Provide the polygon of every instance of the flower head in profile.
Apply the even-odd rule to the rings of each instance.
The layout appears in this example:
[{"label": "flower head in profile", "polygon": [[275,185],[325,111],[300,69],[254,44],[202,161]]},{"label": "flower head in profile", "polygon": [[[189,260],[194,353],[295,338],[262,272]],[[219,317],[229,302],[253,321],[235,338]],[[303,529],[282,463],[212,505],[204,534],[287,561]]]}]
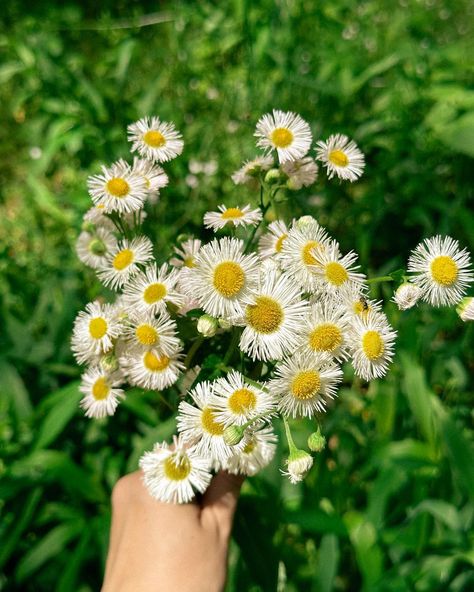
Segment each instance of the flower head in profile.
[{"label": "flower head in profile", "polygon": [[298,114],[291,112],[285,112],[278,110],[273,110],[272,114],[265,114],[259,120],[256,127],[255,135],[258,139],[257,146],[267,151],[276,150],[279,158],[279,162],[282,163],[302,158],[307,154],[310,148],[312,140],[312,134],[308,123],[301,118]]},{"label": "flower head in profile", "polygon": [[474,321],[474,297],[470,296],[472,297],[467,297],[462,300],[457,307],[457,311],[461,320],[465,322],[470,321]]},{"label": "flower head in profile", "polygon": [[313,457],[306,451],[294,448],[291,452],[286,462],[287,470],[283,472],[283,475],[287,476],[292,484],[295,484],[302,481],[306,476],[312,467],[313,463]]},{"label": "flower head in profile", "polygon": [[169,179],[162,167],[148,160],[135,157],[133,161],[132,172],[144,179],[147,193],[147,201],[152,204],[155,204],[158,200],[160,190],[168,185]]},{"label": "flower head in profile", "polygon": [[154,116],[143,118],[128,126],[128,139],[132,144],[131,152],[138,152],[142,157],[155,162],[163,162],[171,160],[182,153],[184,144],[181,134],[175,128],[173,123],[161,121],[159,117]]},{"label": "flower head in profile", "polygon": [[248,430],[244,437],[242,449],[234,453],[227,461],[225,468],[229,473],[249,476],[253,476],[268,465],[272,460],[275,454],[277,445],[277,437],[274,433],[271,426],[266,426],[256,430]]},{"label": "flower head in profile", "polygon": [[244,162],[241,168],[234,173],[231,178],[236,185],[244,184],[252,188],[258,188],[259,185],[257,179],[259,173],[267,171],[272,167],[274,162],[273,157],[266,155],[262,156],[258,156],[252,160]]},{"label": "flower head in profile", "polygon": [[206,228],[210,228],[216,231],[223,228],[229,224],[235,226],[256,226],[262,219],[262,213],[259,208],[252,210],[249,204],[241,208],[239,207],[231,207],[229,208],[224,205],[218,206],[218,211],[207,212],[204,216],[204,225]]},{"label": "flower head in profile", "polygon": [[297,160],[285,162],[281,164],[280,168],[288,178],[287,183],[287,187],[291,190],[295,191],[312,185],[316,181],[318,173],[318,167],[314,159],[309,156]]},{"label": "flower head in profile", "polygon": [[413,283],[409,282],[405,282],[399,286],[396,291],[393,298],[393,302],[398,306],[399,310],[406,310],[411,308],[417,304],[422,295],[422,291],[420,287]]},{"label": "flower head in profile", "polygon": [[362,174],[365,166],[365,161],[364,156],[355,143],[346,136],[341,134],[336,134],[329,137],[327,141],[317,141],[316,158],[321,161],[327,170],[329,180],[335,176],[343,180],[348,180],[352,182],[359,178]]}]

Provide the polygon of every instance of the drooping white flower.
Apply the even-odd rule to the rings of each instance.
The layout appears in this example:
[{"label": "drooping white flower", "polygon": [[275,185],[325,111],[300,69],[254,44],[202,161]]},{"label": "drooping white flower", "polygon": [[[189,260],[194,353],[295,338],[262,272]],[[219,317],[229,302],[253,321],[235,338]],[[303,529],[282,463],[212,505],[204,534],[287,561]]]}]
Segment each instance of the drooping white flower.
[{"label": "drooping white flower", "polygon": [[296,449],[291,451],[286,463],[287,467],[287,471],[283,471],[283,475],[287,476],[292,484],[295,484],[302,481],[306,476],[312,467],[313,463],[313,459],[310,454],[303,450]]},{"label": "drooping white flower", "polygon": [[411,308],[416,305],[422,294],[422,291],[420,287],[410,282],[405,282],[398,287],[394,295],[393,300],[397,305],[400,310],[406,310]]},{"label": "drooping white flower", "polygon": [[474,297],[466,297],[458,304],[457,311],[461,319],[465,322],[470,321],[474,321]]}]

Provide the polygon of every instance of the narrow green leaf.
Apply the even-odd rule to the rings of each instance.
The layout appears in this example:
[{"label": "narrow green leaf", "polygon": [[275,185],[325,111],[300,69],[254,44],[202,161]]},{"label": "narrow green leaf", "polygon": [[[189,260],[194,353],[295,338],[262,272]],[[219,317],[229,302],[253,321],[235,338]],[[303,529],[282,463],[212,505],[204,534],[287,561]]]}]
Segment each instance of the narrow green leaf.
[{"label": "narrow green leaf", "polygon": [[424,500],[410,511],[410,516],[414,517],[423,512],[427,512],[439,521],[445,524],[449,528],[453,530],[462,530],[462,523],[461,518],[456,507],[442,500],[434,499],[427,499]]},{"label": "narrow green leaf", "polygon": [[15,414],[19,420],[25,420],[32,414],[32,406],[30,401],[28,392],[17,370],[4,359],[0,359],[0,389],[2,396],[7,397],[10,401]]},{"label": "narrow green leaf", "polygon": [[333,590],[334,580],[337,573],[340,555],[338,537],[332,534],[328,534],[322,537],[319,551],[318,558],[315,582],[315,591],[320,592],[330,592]]}]

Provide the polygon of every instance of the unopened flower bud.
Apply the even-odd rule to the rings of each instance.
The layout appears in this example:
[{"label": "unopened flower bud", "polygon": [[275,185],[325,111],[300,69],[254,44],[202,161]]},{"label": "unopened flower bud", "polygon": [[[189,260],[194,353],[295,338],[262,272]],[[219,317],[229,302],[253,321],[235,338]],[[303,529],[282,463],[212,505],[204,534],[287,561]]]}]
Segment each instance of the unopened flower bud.
[{"label": "unopened flower bud", "polygon": [[406,310],[411,308],[417,303],[421,296],[422,291],[418,286],[414,284],[409,282],[405,282],[399,286],[395,293],[393,300],[397,305],[400,310]]},{"label": "unopened flower bud", "polygon": [[281,180],[281,174],[279,170],[280,169],[271,168],[273,169],[268,170],[268,171],[265,176],[265,182],[271,185],[276,184]]},{"label": "unopened flower bud", "polygon": [[242,426],[232,425],[224,429],[223,436],[224,442],[230,446],[234,446],[240,443],[243,438],[245,434],[245,430]]},{"label": "unopened flower bud", "polygon": [[207,314],[203,314],[199,319],[197,325],[197,331],[205,337],[212,337],[216,334],[218,327],[218,320],[215,318]]},{"label": "unopened flower bud", "polygon": [[101,369],[105,372],[109,372],[111,373],[116,371],[119,367],[117,358],[114,353],[109,353],[111,354],[107,354],[100,359],[100,365]]},{"label": "unopened flower bud", "polygon": [[326,443],[326,438],[322,435],[319,426],[317,431],[311,434],[308,438],[307,444],[309,449],[313,452],[320,452],[325,449]]},{"label": "unopened flower bud", "polygon": [[296,226],[301,230],[313,227],[318,227],[319,225],[316,219],[310,215],[306,215],[301,217],[296,221]]},{"label": "unopened flower bud", "polygon": [[464,322],[469,321],[474,321],[474,297],[465,297],[460,302],[456,309],[460,317]]},{"label": "unopened flower bud", "polygon": [[303,480],[313,465],[313,459],[310,454],[303,450],[296,449],[291,452],[289,457],[287,460],[287,471],[285,474],[288,476],[291,483],[295,484]]},{"label": "unopened flower bud", "polygon": [[301,189],[302,187],[302,183],[298,179],[293,177],[289,177],[286,183],[287,188],[292,191],[296,191]]},{"label": "unopened flower bud", "polygon": [[101,256],[106,255],[104,254],[108,251],[104,242],[97,238],[94,238],[89,244],[89,249],[94,255]]},{"label": "unopened flower bud", "polygon": [[231,328],[232,327],[232,323],[226,319],[222,318],[219,318],[218,321],[219,327],[225,330],[227,330]]}]

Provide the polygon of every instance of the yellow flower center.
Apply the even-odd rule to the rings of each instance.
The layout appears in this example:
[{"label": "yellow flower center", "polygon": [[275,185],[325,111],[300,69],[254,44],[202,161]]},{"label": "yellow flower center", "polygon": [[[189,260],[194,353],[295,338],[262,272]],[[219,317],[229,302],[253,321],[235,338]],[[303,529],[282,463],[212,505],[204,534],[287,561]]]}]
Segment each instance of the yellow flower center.
[{"label": "yellow flower center", "polygon": [[285,148],[289,146],[293,142],[294,136],[290,130],[286,128],[276,128],[271,134],[271,140],[274,146],[278,148]]},{"label": "yellow flower center", "polygon": [[90,320],[89,325],[89,333],[93,339],[100,339],[106,334],[108,327],[106,320],[101,317],[97,317]]},{"label": "yellow flower center", "polygon": [[170,362],[170,358],[164,355],[159,357],[152,352],[147,352],[144,356],[143,361],[145,366],[149,371],[156,372],[160,372],[165,370],[169,366]]},{"label": "yellow flower center", "polygon": [[367,303],[366,305],[365,301],[358,300],[353,303],[353,311],[358,315],[362,317],[365,317],[372,309],[371,305]]},{"label": "yellow flower center", "polygon": [[224,425],[216,421],[214,417],[214,413],[209,407],[205,407],[202,411],[201,416],[201,423],[203,428],[210,434],[216,436],[222,436],[224,429]]},{"label": "yellow flower center", "polygon": [[189,257],[184,258],[183,263],[184,266],[190,268],[194,268],[195,266],[195,264],[194,257],[191,256]]},{"label": "yellow flower center", "polygon": [[223,219],[228,219],[239,218],[243,216],[243,212],[238,208],[229,208],[222,212],[221,217]]},{"label": "yellow flower center", "polygon": [[291,393],[296,399],[303,400],[308,400],[318,393],[321,386],[320,374],[314,370],[306,370],[298,373],[293,380],[290,387]]},{"label": "yellow flower center", "polygon": [[330,162],[336,166],[342,167],[346,167],[349,163],[349,160],[347,156],[343,151],[339,150],[334,150],[329,153],[328,158]]},{"label": "yellow flower center", "polygon": [[110,179],[107,183],[106,186],[108,193],[115,197],[120,198],[124,197],[129,193],[130,187],[127,181],[122,178],[118,177]]},{"label": "yellow flower center", "polygon": [[188,477],[191,471],[191,465],[189,459],[185,456],[181,455],[178,457],[175,455],[170,455],[164,462],[163,467],[165,475],[167,478],[173,481],[181,481]]},{"label": "yellow flower center", "polygon": [[105,399],[108,395],[110,391],[110,387],[104,377],[99,377],[94,383],[92,389],[92,393],[93,397],[97,400],[101,400]]},{"label": "yellow flower center", "polygon": [[143,297],[144,301],[148,304],[153,304],[161,300],[165,297],[167,293],[167,289],[165,285],[161,283],[156,283],[148,285],[144,292]]},{"label": "yellow flower center", "polygon": [[238,294],[243,287],[245,282],[245,273],[240,265],[232,261],[226,261],[217,265],[214,271],[213,282],[214,287],[220,294],[226,298],[230,298]]},{"label": "yellow flower center", "polygon": [[158,333],[154,327],[148,324],[142,324],[137,327],[135,333],[136,337],[140,344],[147,346],[155,345],[159,339]]},{"label": "yellow flower center", "polygon": [[134,259],[134,254],[132,250],[128,249],[124,249],[120,251],[115,255],[112,265],[117,271],[122,271],[132,263]]},{"label": "yellow flower center", "polygon": [[331,323],[327,323],[315,328],[309,335],[309,346],[315,351],[326,351],[331,352],[337,349],[342,344],[342,335],[340,329],[335,325]]},{"label": "yellow flower center", "polygon": [[307,265],[316,265],[318,264],[316,259],[312,253],[313,250],[321,248],[321,245],[316,241],[308,241],[303,248],[301,253],[303,262]]},{"label": "yellow flower center", "polygon": [[267,296],[258,296],[254,305],[247,306],[246,313],[246,318],[247,322],[257,333],[270,334],[276,331],[280,326],[284,318],[283,310],[280,304],[275,300]]},{"label": "yellow flower center", "polygon": [[328,282],[336,286],[340,286],[347,281],[349,277],[347,272],[343,265],[337,262],[331,262],[325,265],[325,276]]},{"label": "yellow flower center", "polygon": [[145,143],[153,148],[160,148],[166,144],[166,140],[162,133],[156,130],[149,130],[144,134],[143,139]]},{"label": "yellow flower center", "polygon": [[383,355],[385,348],[384,343],[382,338],[378,332],[374,330],[368,330],[364,335],[362,339],[362,348],[366,357],[371,361],[375,361]]},{"label": "yellow flower center", "polygon": [[253,437],[244,447],[242,452],[245,454],[251,454],[255,449],[257,444],[255,439]]},{"label": "yellow flower center", "polygon": [[243,415],[254,409],[256,405],[256,396],[254,392],[246,388],[242,388],[237,390],[233,392],[228,401],[228,406],[231,411],[235,414]]},{"label": "yellow flower center", "polygon": [[458,267],[455,261],[449,256],[442,255],[435,258],[431,263],[431,274],[435,282],[443,286],[450,286],[454,284],[458,276]]},{"label": "yellow flower center", "polygon": [[286,239],[288,235],[286,234],[282,234],[277,240],[275,246],[275,251],[278,253],[280,253],[282,249],[284,240]]}]

